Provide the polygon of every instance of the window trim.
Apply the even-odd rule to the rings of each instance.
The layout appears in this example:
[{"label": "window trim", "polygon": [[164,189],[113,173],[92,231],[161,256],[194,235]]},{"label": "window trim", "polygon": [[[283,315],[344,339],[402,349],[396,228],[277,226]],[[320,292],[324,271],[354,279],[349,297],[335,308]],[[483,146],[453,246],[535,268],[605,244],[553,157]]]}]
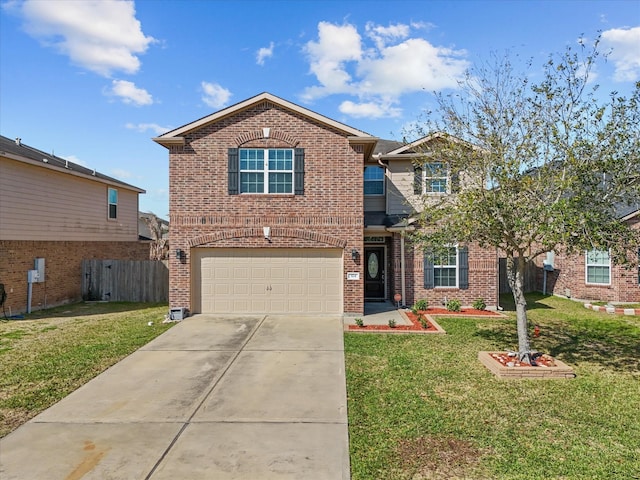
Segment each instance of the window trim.
[{"label": "window trim", "polygon": [[[296,149],[292,148],[240,148],[238,151],[238,193],[241,195],[294,195],[296,191]],[[291,152],[291,169],[285,170],[271,170],[269,167],[269,152],[279,150]],[[281,173],[290,174],[291,178],[291,189],[287,192],[272,192],[268,190],[270,185],[269,176],[272,173]],[[263,164],[263,169],[259,170],[255,169],[242,169],[242,152],[251,150],[260,151],[264,151]],[[263,177],[263,191],[259,192],[246,192],[242,191],[242,175],[245,173],[262,173]]]},{"label": "window trim", "polygon": [[[432,162],[425,162],[422,166],[421,171],[422,177],[422,193],[425,195],[445,195],[451,193],[451,177],[450,166],[445,162],[436,161]],[[427,190],[427,185],[431,183],[432,180],[444,179],[446,183],[445,191],[437,191]],[[442,170],[447,172],[444,176],[427,176],[428,170],[427,165],[435,165],[437,164],[441,165]]]},{"label": "window trim", "polygon": [[[107,220],[117,220],[118,216],[118,191],[116,188],[108,187],[107,190]],[[111,192],[115,192],[115,203],[111,203]],[[114,207],[114,215],[111,214],[112,206]]]},{"label": "window trim", "polygon": [[[449,265],[435,264],[436,257],[437,256],[433,255],[433,273],[434,289],[459,289],[459,281],[460,273],[459,275],[460,263],[460,254],[458,244],[454,245],[448,245],[444,248],[450,249],[448,250],[455,249],[455,258],[456,262],[454,266]],[[437,269],[455,270],[455,285],[436,285],[436,271]]]},{"label": "window trim", "polygon": [[[377,197],[384,196],[386,192],[386,180],[385,169],[377,165],[366,165],[363,173],[363,192],[364,196],[371,197]],[[366,193],[366,189],[364,187],[367,183],[367,182],[372,183],[376,182],[382,184],[382,193]],[[367,169],[375,169],[382,172],[382,177],[379,179],[366,179],[366,173]]]},{"label": "window trim", "polygon": [[[601,250],[595,249],[584,252],[585,260],[585,277],[584,277],[586,285],[601,286],[610,286],[612,278],[612,265],[610,251]],[[605,283],[601,282],[592,282],[588,281],[588,277],[589,267],[607,267],[608,271],[608,282]],[[589,263],[589,252],[603,252],[607,254],[608,260],[608,264],[594,263]]]}]

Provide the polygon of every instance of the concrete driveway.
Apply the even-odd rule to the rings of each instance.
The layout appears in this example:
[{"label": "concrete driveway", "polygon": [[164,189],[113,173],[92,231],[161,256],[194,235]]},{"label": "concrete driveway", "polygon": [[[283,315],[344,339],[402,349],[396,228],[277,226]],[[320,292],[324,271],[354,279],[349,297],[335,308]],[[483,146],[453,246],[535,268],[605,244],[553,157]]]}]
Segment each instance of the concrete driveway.
[{"label": "concrete driveway", "polygon": [[139,479],[163,480],[230,479],[349,479],[347,412],[343,343],[343,321],[341,316],[228,316],[198,315],[185,320],[120,362],[0,441],[0,476],[3,480],[20,479],[74,480]]}]

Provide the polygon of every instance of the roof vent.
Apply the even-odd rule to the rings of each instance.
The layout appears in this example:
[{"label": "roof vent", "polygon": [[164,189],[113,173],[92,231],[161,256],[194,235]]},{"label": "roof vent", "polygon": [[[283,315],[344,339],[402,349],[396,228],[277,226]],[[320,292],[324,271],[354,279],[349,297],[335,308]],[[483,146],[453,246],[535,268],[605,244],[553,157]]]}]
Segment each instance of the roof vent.
[{"label": "roof vent", "polygon": [[21,138],[17,137],[16,139],[15,137],[15,141],[16,145],[21,146]]}]

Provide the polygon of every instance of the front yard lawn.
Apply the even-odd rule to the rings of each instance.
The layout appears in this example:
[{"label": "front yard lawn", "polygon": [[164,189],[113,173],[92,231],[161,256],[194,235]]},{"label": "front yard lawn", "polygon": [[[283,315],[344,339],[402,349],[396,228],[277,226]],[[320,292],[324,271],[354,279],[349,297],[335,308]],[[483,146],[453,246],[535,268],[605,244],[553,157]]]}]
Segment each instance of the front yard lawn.
[{"label": "front yard lawn", "polygon": [[166,304],[137,304],[113,302],[109,303],[81,303],[35,312],[26,316],[24,320],[0,320],[0,437],[4,436],[25,422],[61,399],[106,369],[168,329],[173,325],[161,323],[168,308]]},{"label": "front yard lawn", "polygon": [[466,318],[438,318],[447,335],[379,335],[345,334],[345,345],[352,479],[443,479],[458,478],[481,479],[640,479],[640,318],[595,312],[569,300],[530,294],[528,298],[530,327],[540,325],[540,336],[532,339],[532,348],[552,355],[573,367],[577,377],[570,380],[497,380],[477,359],[478,351],[517,349],[515,314],[508,296],[502,299],[508,319]]}]

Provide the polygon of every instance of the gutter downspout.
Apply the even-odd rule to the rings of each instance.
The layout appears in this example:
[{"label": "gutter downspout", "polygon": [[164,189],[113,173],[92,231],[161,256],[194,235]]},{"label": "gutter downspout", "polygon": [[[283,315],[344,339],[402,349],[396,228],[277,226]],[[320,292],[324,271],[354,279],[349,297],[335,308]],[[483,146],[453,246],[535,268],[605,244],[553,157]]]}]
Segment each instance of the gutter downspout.
[{"label": "gutter downspout", "polygon": [[403,230],[401,233],[401,250],[400,254],[401,270],[401,285],[402,305],[406,307],[406,292],[405,269],[405,234]]}]

